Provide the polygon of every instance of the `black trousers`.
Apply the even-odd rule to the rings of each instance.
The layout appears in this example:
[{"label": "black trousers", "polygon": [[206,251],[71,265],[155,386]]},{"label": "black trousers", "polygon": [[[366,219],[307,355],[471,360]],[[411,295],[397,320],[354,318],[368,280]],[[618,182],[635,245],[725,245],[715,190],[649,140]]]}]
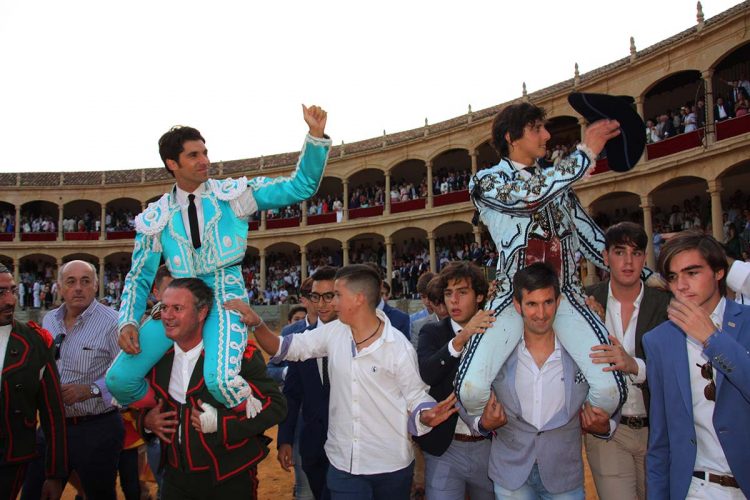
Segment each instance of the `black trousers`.
[{"label": "black trousers", "polygon": [[211,500],[220,499],[243,500],[257,500],[257,467],[251,467],[217,484],[213,483],[213,472],[183,472],[167,465],[161,490],[161,500]]},{"label": "black trousers", "polygon": [[326,479],[329,466],[329,462],[325,454],[321,456],[313,458],[305,457],[301,457],[301,462],[302,468],[308,480],[312,492],[316,500],[330,500],[330,493],[326,485]]},{"label": "black trousers", "polygon": [[22,463],[24,464],[10,465],[0,465],[0,499],[15,499],[20,491],[23,484],[25,475],[27,470],[28,463]]},{"label": "black trousers", "polygon": [[[99,418],[75,424],[67,424],[68,461],[70,472],[75,471],[79,477],[86,496],[93,500],[116,500],[116,482],[119,459],[123,444],[124,434],[123,422],[119,412],[114,411]],[[41,457],[30,463],[21,500],[39,500],[42,486],[45,479],[44,460],[46,444],[43,433],[39,431],[37,435],[37,445]]]}]

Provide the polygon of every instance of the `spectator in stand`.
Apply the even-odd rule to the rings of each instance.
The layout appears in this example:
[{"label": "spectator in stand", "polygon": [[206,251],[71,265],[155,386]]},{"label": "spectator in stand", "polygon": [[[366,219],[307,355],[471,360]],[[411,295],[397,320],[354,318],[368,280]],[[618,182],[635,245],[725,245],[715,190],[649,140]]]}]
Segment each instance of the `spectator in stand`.
[{"label": "spectator in stand", "polygon": [[692,106],[689,112],[687,112],[684,120],[684,132],[687,133],[697,130],[698,126],[697,125],[697,114],[696,107]]},{"label": "spectator in stand", "polygon": [[675,204],[672,208],[672,212],[669,218],[669,223],[673,231],[677,232],[682,230],[682,226],[684,221],[682,212],[679,206]]},{"label": "spectator in stand", "polygon": [[735,104],[734,113],[735,117],[739,117],[743,116],[747,114],[750,108],[750,104],[748,102],[748,97],[742,96],[739,101]]},{"label": "spectator in stand", "polygon": [[720,122],[733,117],[733,113],[729,105],[725,104],[723,97],[720,96],[716,98],[716,103],[714,109],[714,118],[716,122]]},{"label": "spectator in stand", "polygon": [[661,137],[659,136],[659,132],[656,126],[652,120],[647,120],[646,135],[647,143],[655,143],[660,141]]}]

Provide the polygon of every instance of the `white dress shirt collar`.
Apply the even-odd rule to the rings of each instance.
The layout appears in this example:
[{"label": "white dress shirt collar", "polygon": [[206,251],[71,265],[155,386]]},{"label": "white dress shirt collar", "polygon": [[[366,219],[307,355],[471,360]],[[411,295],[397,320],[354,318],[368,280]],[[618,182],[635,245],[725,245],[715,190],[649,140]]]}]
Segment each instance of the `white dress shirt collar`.
[{"label": "white dress shirt collar", "polygon": [[174,357],[168,391],[171,397],[182,404],[186,403],[186,395],[194,368],[203,350],[203,340],[197,345],[188,351],[183,351],[175,342],[174,347]]},{"label": "white dress shirt collar", "polygon": [[10,325],[0,326],[0,378],[4,367],[5,356],[13,324],[8,324]]},{"label": "white dress shirt collar", "polygon": [[182,209],[186,209],[189,203],[188,196],[190,194],[194,194],[196,198],[200,198],[204,190],[204,184],[200,184],[194,191],[190,192],[185,191],[175,184],[175,198],[177,203]]}]

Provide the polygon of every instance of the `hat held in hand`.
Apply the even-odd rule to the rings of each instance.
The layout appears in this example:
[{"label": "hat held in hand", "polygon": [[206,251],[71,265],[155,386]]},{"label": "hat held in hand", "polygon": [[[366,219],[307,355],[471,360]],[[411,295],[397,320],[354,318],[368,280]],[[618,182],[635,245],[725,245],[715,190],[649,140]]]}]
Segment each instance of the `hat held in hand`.
[{"label": "hat held in hand", "polygon": [[646,145],[645,124],[634,108],[634,99],[629,96],[614,96],[605,94],[589,93],[573,93],[568,96],[569,104],[590,123],[604,119],[617,120],[620,125],[620,134],[607,142],[604,149],[610,169],[619,172],[625,172],[631,170],[641,158]]}]

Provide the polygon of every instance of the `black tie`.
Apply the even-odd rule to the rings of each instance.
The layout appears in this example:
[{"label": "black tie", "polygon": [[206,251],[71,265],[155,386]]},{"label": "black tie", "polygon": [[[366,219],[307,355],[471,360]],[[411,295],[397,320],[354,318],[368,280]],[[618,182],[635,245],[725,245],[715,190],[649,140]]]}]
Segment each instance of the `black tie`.
[{"label": "black tie", "polygon": [[188,197],[189,201],[188,212],[188,216],[191,235],[192,243],[195,249],[201,248],[200,234],[199,226],[196,206],[194,202],[195,196],[194,194],[189,194]]},{"label": "black tie", "polygon": [[328,358],[323,356],[322,361],[322,368],[323,384],[324,388],[328,389],[330,386],[330,384],[328,372]]}]

